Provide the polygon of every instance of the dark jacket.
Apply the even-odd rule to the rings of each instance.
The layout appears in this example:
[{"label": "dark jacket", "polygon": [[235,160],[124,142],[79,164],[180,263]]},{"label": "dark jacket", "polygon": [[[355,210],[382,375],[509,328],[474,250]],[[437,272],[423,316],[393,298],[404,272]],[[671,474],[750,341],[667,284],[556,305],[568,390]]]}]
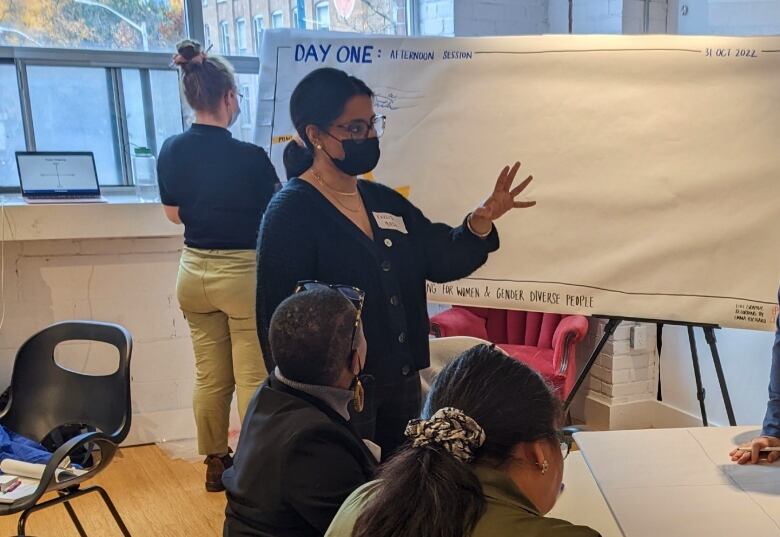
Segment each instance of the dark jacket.
[{"label": "dark jacket", "polygon": [[[257,322],[264,357],[269,372],[274,366],[268,343],[268,329],[273,311],[293,290],[297,281],[312,279],[358,287],[367,293],[363,313],[364,331],[368,346],[365,374],[373,375],[378,385],[390,385],[429,365],[428,322],[425,281],[444,282],[465,278],[486,262],[489,253],[499,248],[498,232],[494,229],[487,238],[481,239],[470,232],[464,224],[455,228],[428,220],[415,206],[394,190],[377,183],[359,180],[358,187],[368,213],[374,237],[373,242],[310,184],[300,179],[292,179],[271,201],[262,220],[258,245]],[[401,218],[407,232],[380,228],[373,213],[387,213]]]},{"label": "dark jacket", "polygon": [[348,423],[336,411],[320,400],[283,384],[272,374],[251,401],[245,417],[233,467],[224,472],[223,479],[228,499],[224,529],[224,537],[309,537],[322,536],[344,500],[358,487],[372,478],[376,460]]}]

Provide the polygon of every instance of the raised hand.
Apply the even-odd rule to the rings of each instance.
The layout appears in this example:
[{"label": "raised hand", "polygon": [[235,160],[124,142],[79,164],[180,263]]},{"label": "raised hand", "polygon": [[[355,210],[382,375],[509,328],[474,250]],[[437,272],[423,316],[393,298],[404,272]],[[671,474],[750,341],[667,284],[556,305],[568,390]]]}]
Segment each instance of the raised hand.
[{"label": "raised hand", "polygon": [[533,176],[529,176],[515,187],[511,188],[521,164],[517,161],[512,167],[506,166],[499,175],[492,193],[482,204],[471,213],[469,223],[473,231],[481,235],[489,233],[492,228],[492,222],[496,220],[514,208],[528,208],[536,205],[536,201],[516,201],[516,197],[523,192],[532,180]]}]

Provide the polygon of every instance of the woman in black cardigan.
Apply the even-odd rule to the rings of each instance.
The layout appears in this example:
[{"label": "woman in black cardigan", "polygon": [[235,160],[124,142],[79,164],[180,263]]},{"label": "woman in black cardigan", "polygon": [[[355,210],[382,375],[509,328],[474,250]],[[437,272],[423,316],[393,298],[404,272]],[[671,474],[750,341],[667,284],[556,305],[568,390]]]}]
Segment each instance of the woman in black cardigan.
[{"label": "woman in black cardigan", "polygon": [[425,281],[446,282],[466,277],[486,262],[489,253],[498,249],[500,239],[492,222],[513,208],[532,207],[536,202],[515,201],[515,197],[530,183],[530,176],[512,190],[511,186],[520,164],[504,168],[491,195],[456,227],[430,222],[421,211],[395,191],[380,184],[355,178],[374,169],[379,159],[379,137],[384,129],[384,117],[374,114],[371,90],[360,80],[336,69],[324,68],[311,72],[298,85],[290,98],[291,117],[301,141],[289,142],[284,157],[289,182],[270,202],[262,222],[258,242],[257,318],[259,336],[269,372],[274,366],[268,344],[268,324],[276,306],[293,292],[296,282],[307,279],[352,285],[366,291],[363,317],[368,350],[365,374],[374,381],[366,383],[366,408],[352,420],[361,433],[381,446],[386,457],[401,443],[407,420],[418,416],[421,404],[419,371],[430,365]]}]

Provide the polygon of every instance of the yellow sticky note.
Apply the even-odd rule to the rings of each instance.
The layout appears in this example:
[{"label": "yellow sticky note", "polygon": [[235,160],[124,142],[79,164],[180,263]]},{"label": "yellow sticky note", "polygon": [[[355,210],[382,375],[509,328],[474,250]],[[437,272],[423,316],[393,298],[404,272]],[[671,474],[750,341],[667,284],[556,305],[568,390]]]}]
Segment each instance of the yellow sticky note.
[{"label": "yellow sticky note", "polygon": [[[405,186],[399,186],[394,189],[403,196],[408,199],[410,194],[410,184]],[[373,172],[367,172],[361,176],[363,180],[371,181],[375,181],[375,178]]]}]

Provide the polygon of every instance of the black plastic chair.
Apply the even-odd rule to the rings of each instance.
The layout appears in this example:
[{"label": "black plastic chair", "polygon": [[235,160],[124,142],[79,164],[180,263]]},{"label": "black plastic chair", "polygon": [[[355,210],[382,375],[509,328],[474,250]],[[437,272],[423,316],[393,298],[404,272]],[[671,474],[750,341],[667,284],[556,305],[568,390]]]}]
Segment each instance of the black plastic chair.
[{"label": "black plastic chair", "polygon": [[[40,443],[54,431],[66,425],[81,424],[95,430],[74,436],[56,449],[46,467],[39,485],[33,494],[9,504],[0,505],[0,516],[22,512],[18,525],[18,535],[23,536],[27,519],[32,513],[57,504],[63,504],[81,537],[88,536],[69,501],[93,492],[99,493],[124,536],[131,537],[129,532],[105,490],[99,486],[80,487],[81,483],[90,479],[107,467],[113,458],[119,445],[127,436],[131,423],[130,361],[132,350],[132,338],[127,330],[118,325],[91,321],[69,321],[51,325],[35,335],[22,345],[15,359],[8,403],[0,413],[0,423],[6,428]],[[54,358],[54,350],[58,344],[75,340],[101,342],[115,346],[119,353],[119,367],[113,374],[100,376],[83,374],[66,369],[57,364]],[[57,482],[55,472],[65,458],[84,450],[91,454],[92,463],[84,475]],[[58,497],[37,503],[45,492],[57,491]]]}]

